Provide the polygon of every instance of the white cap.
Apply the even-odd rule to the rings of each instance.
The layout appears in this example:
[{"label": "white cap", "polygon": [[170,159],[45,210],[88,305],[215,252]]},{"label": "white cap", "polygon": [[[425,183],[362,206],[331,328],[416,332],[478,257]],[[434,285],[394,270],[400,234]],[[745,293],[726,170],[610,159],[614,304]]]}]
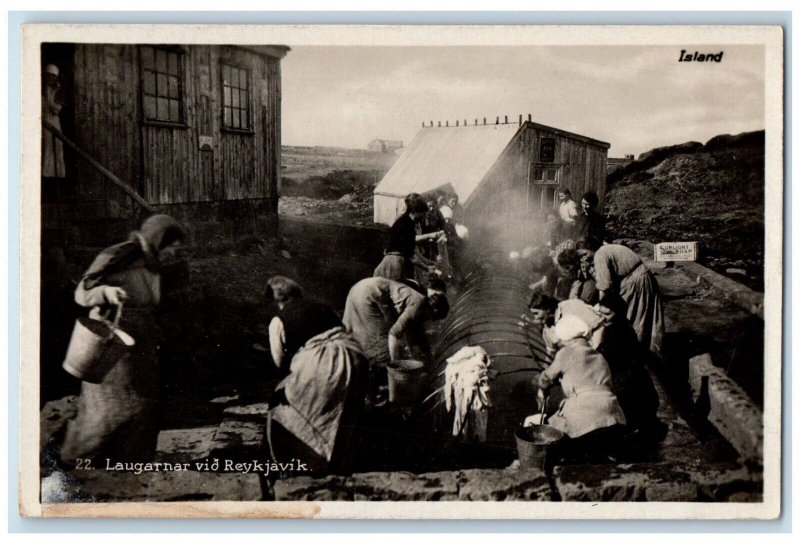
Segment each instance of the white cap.
[{"label": "white cap", "polygon": [[59,70],[57,66],[53,64],[48,64],[45,68],[45,73],[57,76],[59,75]]}]

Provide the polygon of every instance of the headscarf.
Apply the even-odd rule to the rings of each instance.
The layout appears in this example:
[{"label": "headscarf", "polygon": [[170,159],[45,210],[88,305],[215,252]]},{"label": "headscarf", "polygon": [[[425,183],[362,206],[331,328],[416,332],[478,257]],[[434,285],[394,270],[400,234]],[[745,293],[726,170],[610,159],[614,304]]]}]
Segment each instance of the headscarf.
[{"label": "headscarf", "polygon": [[567,314],[562,316],[556,324],[554,328],[554,332],[557,339],[563,343],[578,338],[588,339],[591,335],[591,330],[584,320],[574,315]]},{"label": "headscarf", "polygon": [[138,231],[132,232],[128,241],[107,248],[98,255],[83,277],[84,286],[87,290],[100,285],[107,276],[122,271],[131,266],[137,261],[144,260],[145,267],[152,272],[158,273],[160,269],[159,252],[174,242],[184,238],[185,232],[182,226],[174,219],[167,215],[157,214],[147,218]]}]

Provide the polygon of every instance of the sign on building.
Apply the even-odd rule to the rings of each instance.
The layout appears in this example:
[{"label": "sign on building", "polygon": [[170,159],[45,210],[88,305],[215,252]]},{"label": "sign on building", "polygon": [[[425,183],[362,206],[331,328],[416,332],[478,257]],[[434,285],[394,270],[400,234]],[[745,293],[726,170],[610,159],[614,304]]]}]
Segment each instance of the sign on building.
[{"label": "sign on building", "polygon": [[696,261],[698,253],[698,242],[663,242],[654,245],[654,261]]}]

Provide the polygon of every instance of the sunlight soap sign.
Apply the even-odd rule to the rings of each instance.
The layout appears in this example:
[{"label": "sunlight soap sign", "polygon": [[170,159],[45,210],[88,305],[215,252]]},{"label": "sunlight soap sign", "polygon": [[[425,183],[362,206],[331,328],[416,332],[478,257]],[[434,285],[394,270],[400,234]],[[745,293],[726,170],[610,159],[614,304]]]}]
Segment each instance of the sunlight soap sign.
[{"label": "sunlight soap sign", "polygon": [[663,242],[655,245],[654,250],[654,260],[663,262],[668,261],[696,261],[698,252],[698,242]]}]

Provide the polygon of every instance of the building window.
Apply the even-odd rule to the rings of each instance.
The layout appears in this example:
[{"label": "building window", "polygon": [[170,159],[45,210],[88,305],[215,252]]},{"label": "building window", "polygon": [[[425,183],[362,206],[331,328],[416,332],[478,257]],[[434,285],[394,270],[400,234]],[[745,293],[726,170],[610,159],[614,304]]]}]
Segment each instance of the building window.
[{"label": "building window", "polygon": [[249,70],[242,68],[221,64],[223,99],[223,128],[233,130],[251,131],[250,113],[250,93],[249,89],[250,81]]},{"label": "building window", "polygon": [[146,46],[141,48],[141,65],[143,82],[142,89],[143,117],[145,121],[167,123],[180,125],[184,123],[183,69],[184,53],[169,49]]},{"label": "building window", "polygon": [[531,164],[529,172],[528,195],[528,209],[543,209],[556,207],[557,201],[557,190],[560,179],[559,171],[559,167],[539,164]]},{"label": "building window", "polygon": [[555,138],[541,138],[539,158],[539,162],[551,163],[555,161],[555,147],[556,143]]}]

